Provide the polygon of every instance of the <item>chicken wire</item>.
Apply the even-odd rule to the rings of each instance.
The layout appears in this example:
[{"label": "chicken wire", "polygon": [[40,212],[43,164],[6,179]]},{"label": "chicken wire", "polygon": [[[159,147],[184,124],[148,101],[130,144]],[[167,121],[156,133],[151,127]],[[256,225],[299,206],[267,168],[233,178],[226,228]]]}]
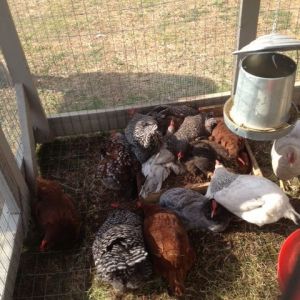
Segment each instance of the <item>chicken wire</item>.
[{"label": "chicken wire", "polygon": [[14,287],[15,279],[15,275],[18,267],[19,255],[15,249],[20,249],[20,244],[22,241],[19,235],[17,239],[18,224],[20,216],[20,212],[6,183],[3,175],[0,171],[0,298],[5,299],[12,298]]},{"label": "chicken wire", "polygon": [[[257,34],[259,36],[272,33],[273,28],[276,33],[284,34],[295,38],[300,39],[300,2],[292,0],[287,1],[275,0],[268,0],[266,1],[261,1],[261,5],[260,9]],[[297,51],[287,51],[285,54],[291,57],[297,62]],[[296,81],[300,81],[300,69],[298,66],[296,77]]]},{"label": "chicken wire", "polygon": [[0,124],[13,153],[14,153],[18,161],[21,159],[21,136],[20,123],[19,123],[17,107],[15,92],[4,58],[0,48]]},{"label": "chicken wire", "polygon": [[40,96],[48,114],[112,107],[123,105],[144,104],[155,102],[165,102],[182,97],[200,95],[230,90],[233,70],[233,59],[232,52],[235,47],[239,8],[239,0],[224,1],[220,0],[208,1],[178,1],[140,0],[117,1],[67,0],[44,1],[28,0],[9,1],[17,29],[32,72],[36,81]]}]

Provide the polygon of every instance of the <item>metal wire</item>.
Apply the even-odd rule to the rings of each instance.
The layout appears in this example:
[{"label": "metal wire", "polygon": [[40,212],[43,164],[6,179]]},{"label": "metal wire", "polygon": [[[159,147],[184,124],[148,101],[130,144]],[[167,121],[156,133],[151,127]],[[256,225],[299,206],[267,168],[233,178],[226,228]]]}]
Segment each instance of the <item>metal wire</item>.
[{"label": "metal wire", "polygon": [[155,102],[164,102],[184,97],[200,95],[229,90],[231,83],[233,57],[231,53],[234,48],[237,23],[239,1],[182,1],[106,1],[101,4],[87,0],[79,1],[67,1],[63,0],[45,1],[42,5],[36,0],[18,0],[10,3],[15,23],[32,71],[36,79],[38,88],[45,108],[49,115],[61,112],[73,112],[90,109],[116,108],[123,105],[144,104]]},{"label": "metal wire", "polygon": [[4,59],[0,49],[0,121],[1,127],[11,148],[17,159],[20,159],[22,153],[20,124],[19,124],[15,93],[11,79]]}]

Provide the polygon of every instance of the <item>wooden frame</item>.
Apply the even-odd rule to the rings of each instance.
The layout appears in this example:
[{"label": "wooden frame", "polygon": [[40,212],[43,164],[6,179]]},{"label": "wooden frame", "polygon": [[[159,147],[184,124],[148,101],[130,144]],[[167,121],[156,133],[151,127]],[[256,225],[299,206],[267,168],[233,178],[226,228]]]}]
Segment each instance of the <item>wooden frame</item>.
[{"label": "wooden frame", "polygon": [[23,152],[23,160],[24,164],[25,178],[27,182],[32,195],[36,195],[36,178],[38,173],[37,168],[37,164],[35,150],[35,143],[31,118],[31,111],[30,111],[28,98],[26,96],[23,84],[16,84],[15,87],[19,116],[19,120],[21,129],[21,137]]},{"label": "wooden frame", "polygon": [[31,117],[35,136],[37,142],[43,142],[49,140],[51,137],[50,131],[45,112],[42,106],[36,89],[34,85],[32,77],[30,73],[26,58],[16,31],[14,23],[8,5],[7,0],[0,0],[0,47],[4,56],[11,77],[14,84],[21,83],[23,84],[28,95],[28,100],[32,115]]},{"label": "wooden frame", "polygon": [[[259,14],[260,4],[260,0],[242,0],[240,4],[239,25],[237,35],[237,45],[236,50],[240,49],[249,43],[256,38],[257,32],[257,27]],[[240,54],[235,56],[235,61],[234,74],[233,78],[232,95],[236,94],[235,93],[237,82],[239,71],[239,67],[240,61],[245,55]]]}]

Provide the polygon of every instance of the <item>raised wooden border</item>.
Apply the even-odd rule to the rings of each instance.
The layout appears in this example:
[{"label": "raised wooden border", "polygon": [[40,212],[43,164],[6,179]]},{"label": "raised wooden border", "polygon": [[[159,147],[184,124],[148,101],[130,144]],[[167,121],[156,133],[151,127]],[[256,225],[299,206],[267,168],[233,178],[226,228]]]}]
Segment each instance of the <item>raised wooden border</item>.
[{"label": "raised wooden border", "polygon": [[[150,104],[143,104],[131,106],[121,106],[116,108],[93,110],[89,110],[56,114],[48,117],[48,122],[54,137],[67,136],[92,133],[99,131],[105,131],[125,128],[130,118],[129,112],[133,110],[137,112],[145,113],[155,106],[163,103],[152,103]],[[231,94],[230,92],[226,92],[222,93],[218,93],[207,95],[181,98],[176,101],[165,103],[168,104],[186,104],[198,107],[206,107],[214,105],[224,104]],[[300,104],[300,82],[297,82],[294,91],[294,101],[296,104]]]}]

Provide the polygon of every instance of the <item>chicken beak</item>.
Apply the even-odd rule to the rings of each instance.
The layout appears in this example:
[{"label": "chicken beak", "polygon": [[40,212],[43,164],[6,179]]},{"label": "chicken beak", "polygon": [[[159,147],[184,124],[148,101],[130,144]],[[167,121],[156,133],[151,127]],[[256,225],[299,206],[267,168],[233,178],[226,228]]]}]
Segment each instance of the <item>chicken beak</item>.
[{"label": "chicken beak", "polygon": [[47,243],[48,244],[46,240],[44,238],[41,242],[41,243],[39,247],[40,252],[41,251],[45,251],[47,247]]}]

